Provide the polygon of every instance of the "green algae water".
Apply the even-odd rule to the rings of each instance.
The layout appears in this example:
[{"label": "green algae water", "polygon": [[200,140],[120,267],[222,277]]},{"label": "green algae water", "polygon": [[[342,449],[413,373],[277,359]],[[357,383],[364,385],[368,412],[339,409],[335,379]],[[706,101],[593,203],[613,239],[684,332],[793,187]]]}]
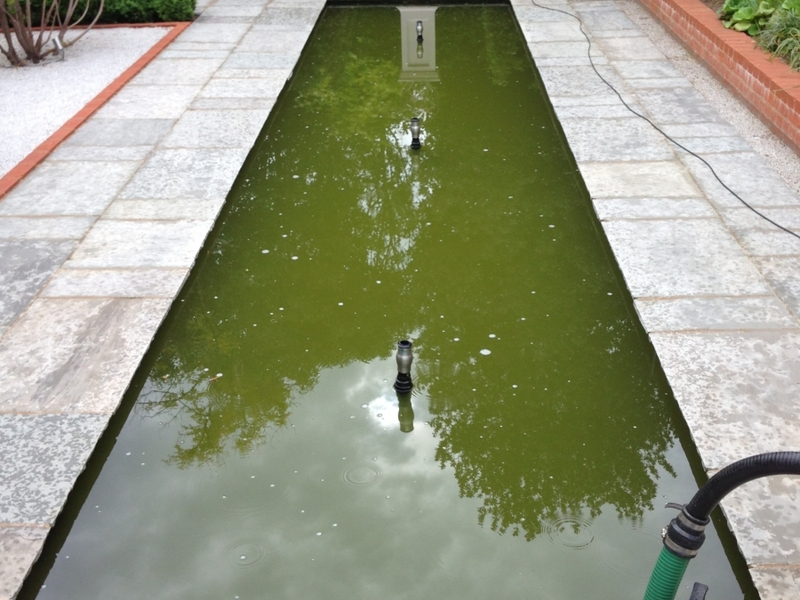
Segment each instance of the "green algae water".
[{"label": "green algae water", "polygon": [[[329,8],[230,194],[224,215],[135,381],[124,413],[90,467],[89,488],[75,493],[57,533],[25,593],[43,599],[147,598],[152,599],[330,599],[641,598],[661,547],[660,530],[674,515],[665,502],[687,502],[697,489],[676,404],[634,311],[509,7],[441,7],[426,27],[424,47],[411,49],[423,63],[435,40],[435,70],[404,70],[400,10]],[[681,593],[686,598],[695,579],[709,584],[714,598],[756,598],[713,530],[688,572]],[[414,342],[413,395],[404,401],[393,392],[395,343],[403,338]],[[422,149],[410,150],[409,119],[421,117]]]}]

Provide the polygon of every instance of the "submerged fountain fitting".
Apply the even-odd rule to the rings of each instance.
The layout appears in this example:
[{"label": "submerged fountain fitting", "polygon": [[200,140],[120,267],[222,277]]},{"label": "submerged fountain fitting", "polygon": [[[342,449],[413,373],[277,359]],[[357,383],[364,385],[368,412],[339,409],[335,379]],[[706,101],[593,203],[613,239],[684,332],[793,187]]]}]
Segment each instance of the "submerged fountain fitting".
[{"label": "submerged fountain fitting", "polygon": [[412,346],[412,342],[405,340],[400,340],[397,345],[396,359],[398,371],[397,377],[393,386],[396,392],[400,394],[408,393],[412,390],[413,384],[411,379],[410,370],[413,359]]},{"label": "submerged fountain fitting", "polygon": [[418,149],[422,146],[419,138],[421,130],[419,123],[419,118],[415,117],[411,119],[411,123],[410,127],[412,139],[411,148],[414,149]]},{"label": "submerged fountain fitting", "polygon": [[[704,530],[710,521],[711,512],[727,494],[743,484],[762,477],[774,475],[800,475],[800,452],[774,452],[749,457],[731,464],[714,475],[695,495],[689,503],[683,506],[671,503],[666,506],[680,509],[681,513],[663,530],[663,547],[652,573],[644,598],[646,600],[674,600],[690,559],[694,558],[705,540]],[[707,586],[695,584],[691,599],[704,597]]]}]

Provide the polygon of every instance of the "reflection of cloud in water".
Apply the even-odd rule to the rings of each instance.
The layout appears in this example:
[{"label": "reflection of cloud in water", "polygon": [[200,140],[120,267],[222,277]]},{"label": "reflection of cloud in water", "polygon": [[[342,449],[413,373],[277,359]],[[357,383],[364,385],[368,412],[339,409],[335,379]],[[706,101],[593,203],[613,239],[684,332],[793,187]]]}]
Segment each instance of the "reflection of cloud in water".
[{"label": "reflection of cloud in water", "polygon": [[[403,434],[396,423],[397,401],[390,384],[395,360],[384,358],[323,371],[314,389],[297,398],[291,427],[279,430],[268,443],[243,456],[229,456],[217,466],[177,470],[160,460],[170,452],[175,425],[158,428],[152,420],[124,429],[111,459],[119,468],[105,470],[85,505],[102,507],[102,513],[85,510],[63,552],[73,557],[57,566],[67,578],[73,565],[93,573],[87,597],[195,598],[199,589],[214,597],[336,598],[373,599],[378,589],[394,598],[429,597],[521,597],[536,593],[557,600],[586,596],[586,581],[601,581],[609,567],[600,555],[611,551],[625,562],[625,579],[648,570],[657,551],[659,529],[666,521],[662,510],[647,514],[631,528],[620,527],[615,508],[606,504],[595,517],[572,515],[590,523],[596,538],[579,552],[568,545],[554,545],[546,535],[527,543],[521,537],[503,536],[477,524],[478,500],[463,498],[451,466],[440,467],[433,458],[438,443],[429,425],[428,399],[423,393],[413,397],[417,416],[414,432]],[[369,468],[379,475],[367,485],[350,485],[342,479],[349,468]],[[670,489],[679,487],[665,471],[659,479]],[[682,464],[679,450],[670,462]]]}]

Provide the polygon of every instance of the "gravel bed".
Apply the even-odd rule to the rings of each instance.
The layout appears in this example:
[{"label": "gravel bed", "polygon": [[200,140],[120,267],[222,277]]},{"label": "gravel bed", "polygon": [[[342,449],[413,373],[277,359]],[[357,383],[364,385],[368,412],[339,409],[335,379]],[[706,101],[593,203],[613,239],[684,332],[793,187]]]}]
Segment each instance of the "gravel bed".
[{"label": "gravel bed", "polygon": [[[0,178],[4,175],[51,135],[170,31],[168,27],[148,27],[142,28],[117,27],[91,30],[81,39],[65,50],[64,60],[12,69],[4,55],[0,57],[0,76],[0,106],[4,107],[3,117],[0,121],[0,139],[3,145],[0,154]],[[0,43],[6,46],[3,38]]]}]

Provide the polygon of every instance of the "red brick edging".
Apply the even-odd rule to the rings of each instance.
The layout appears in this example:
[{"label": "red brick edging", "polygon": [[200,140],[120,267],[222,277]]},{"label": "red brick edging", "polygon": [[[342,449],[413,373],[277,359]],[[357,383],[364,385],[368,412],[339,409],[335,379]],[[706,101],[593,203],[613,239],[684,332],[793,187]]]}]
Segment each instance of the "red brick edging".
[{"label": "red brick edging", "polygon": [[169,27],[170,31],[149,50],[63,125],[53,134],[43,142],[4,176],[0,180],[0,199],[14,187],[51,153],[56,147],[70,135],[151,61],[192,23],[188,22],[170,22],[163,23],[128,25],[94,26],[99,28],[116,27]]},{"label": "red brick edging", "polygon": [[768,53],[756,47],[754,41],[745,34],[725,29],[715,12],[697,0],[640,0],[650,11],[722,80],[725,84],[750,105],[772,131],[789,143],[796,151],[800,152],[800,74],[778,59],[772,59]]}]

